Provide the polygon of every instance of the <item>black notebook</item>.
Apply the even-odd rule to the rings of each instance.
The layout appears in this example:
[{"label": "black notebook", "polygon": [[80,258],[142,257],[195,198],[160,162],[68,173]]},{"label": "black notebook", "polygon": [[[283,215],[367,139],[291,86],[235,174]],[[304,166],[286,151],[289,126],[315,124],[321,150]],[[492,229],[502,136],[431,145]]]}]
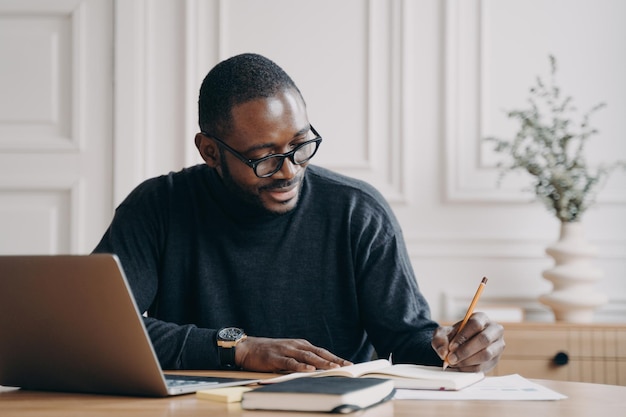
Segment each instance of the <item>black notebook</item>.
[{"label": "black notebook", "polygon": [[279,410],[346,413],[365,408],[391,399],[395,391],[393,381],[375,378],[356,378],[330,376],[314,378],[299,378],[262,387],[243,393],[242,408],[253,410]]}]

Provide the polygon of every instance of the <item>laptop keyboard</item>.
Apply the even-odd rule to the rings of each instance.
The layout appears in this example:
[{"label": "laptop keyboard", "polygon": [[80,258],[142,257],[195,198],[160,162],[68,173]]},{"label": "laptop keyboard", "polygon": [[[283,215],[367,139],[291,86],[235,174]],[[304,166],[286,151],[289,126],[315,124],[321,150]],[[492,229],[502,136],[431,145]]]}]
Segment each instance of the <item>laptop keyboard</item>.
[{"label": "laptop keyboard", "polygon": [[167,386],[172,388],[177,387],[184,386],[205,385],[208,383],[216,383],[215,378],[206,377],[208,378],[182,375],[166,375],[165,378]]}]

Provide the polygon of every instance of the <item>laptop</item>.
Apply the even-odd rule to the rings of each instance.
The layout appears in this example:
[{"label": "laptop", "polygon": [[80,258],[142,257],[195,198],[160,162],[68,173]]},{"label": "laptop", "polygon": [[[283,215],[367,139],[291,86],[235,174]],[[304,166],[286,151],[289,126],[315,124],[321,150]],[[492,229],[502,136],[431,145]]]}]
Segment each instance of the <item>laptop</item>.
[{"label": "laptop", "polygon": [[0,385],[39,390],[158,397],[196,392],[202,389],[250,384],[257,381],[248,379],[187,376],[165,374],[161,368],[118,258],[109,254],[87,255],[56,255],[0,256]]}]

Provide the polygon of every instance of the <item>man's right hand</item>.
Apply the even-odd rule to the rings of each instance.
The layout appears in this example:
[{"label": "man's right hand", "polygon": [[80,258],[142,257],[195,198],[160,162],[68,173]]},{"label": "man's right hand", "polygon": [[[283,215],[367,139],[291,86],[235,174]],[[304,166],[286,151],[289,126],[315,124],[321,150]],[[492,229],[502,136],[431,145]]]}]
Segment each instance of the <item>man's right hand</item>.
[{"label": "man's right hand", "polygon": [[305,339],[278,339],[255,337],[249,337],[237,345],[235,355],[235,363],[244,370],[264,372],[303,372],[314,371],[318,369],[329,369],[353,364],[351,362],[338,357],[327,350],[313,345]]}]

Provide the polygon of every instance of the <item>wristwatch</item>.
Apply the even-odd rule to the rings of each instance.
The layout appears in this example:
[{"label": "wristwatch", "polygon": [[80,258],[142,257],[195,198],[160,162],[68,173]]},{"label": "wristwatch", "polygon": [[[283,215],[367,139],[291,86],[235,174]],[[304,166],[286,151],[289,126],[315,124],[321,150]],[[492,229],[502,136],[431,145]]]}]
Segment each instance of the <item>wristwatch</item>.
[{"label": "wristwatch", "polygon": [[237,368],[235,361],[235,346],[244,340],[248,337],[242,329],[234,327],[226,327],[219,330],[217,334],[217,343],[219,354],[220,363],[223,369],[233,369]]}]

